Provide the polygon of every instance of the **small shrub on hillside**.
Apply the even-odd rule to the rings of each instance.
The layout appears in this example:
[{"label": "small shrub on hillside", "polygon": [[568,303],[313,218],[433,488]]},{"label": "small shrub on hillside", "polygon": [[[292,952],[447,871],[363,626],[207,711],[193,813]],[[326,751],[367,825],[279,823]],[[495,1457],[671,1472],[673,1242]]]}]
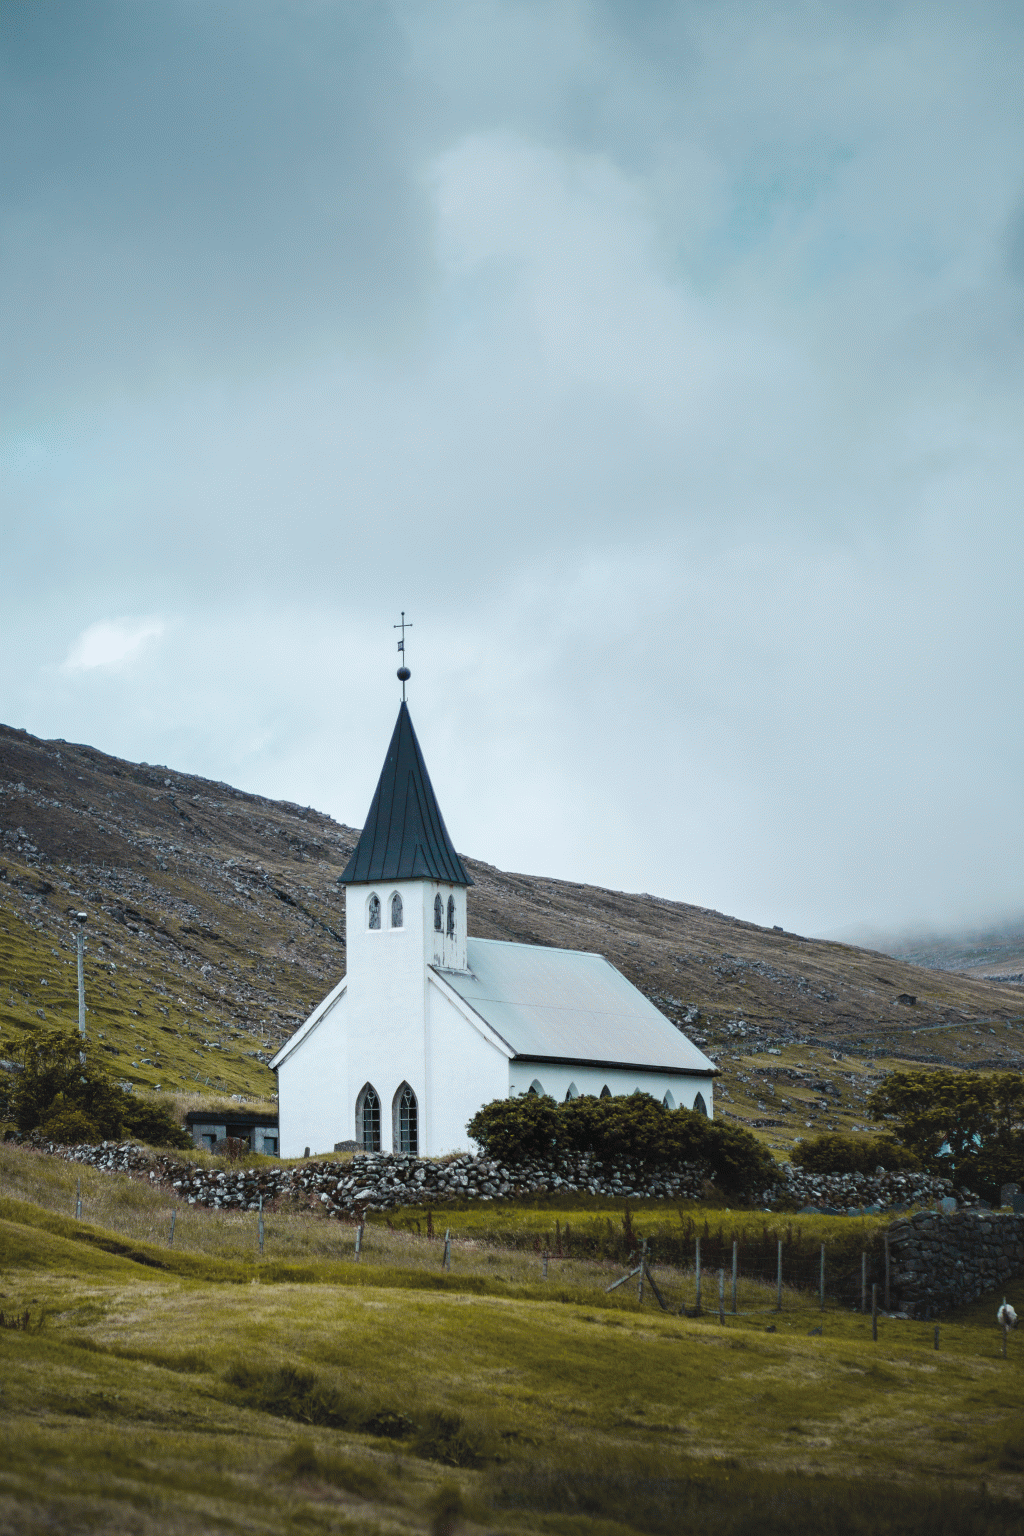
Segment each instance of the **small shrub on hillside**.
[{"label": "small shrub on hillside", "polygon": [[17,1127],[24,1135],[38,1131],[48,1139],[68,1144],[120,1139],[127,1133],[153,1144],[184,1148],[191,1145],[191,1139],[165,1106],[131,1096],[111,1080],[104,1062],[93,1055],[90,1045],[78,1035],[55,1029],[34,1034],[22,1047],[21,1058],[24,1069],[19,1076],[12,1100]]},{"label": "small shrub on hillside", "polygon": [[946,1070],[891,1072],[873,1092],[868,1104],[874,1120],[895,1120],[891,1134],[920,1158],[925,1168],[997,1200],[1002,1182],[1024,1182],[1024,1076],[1017,1072],[983,1073]]},{"label": "small shrub on hillside", "polygon": [[921,1170],[921,1160],[909,1149],[888,1138],[845,1135],[841,1133],[822,1133],[799,1144],[792,1154],[793,1163],[809,1173],[859,1173],[871,1176],[880,1165],[890,1172]]}]

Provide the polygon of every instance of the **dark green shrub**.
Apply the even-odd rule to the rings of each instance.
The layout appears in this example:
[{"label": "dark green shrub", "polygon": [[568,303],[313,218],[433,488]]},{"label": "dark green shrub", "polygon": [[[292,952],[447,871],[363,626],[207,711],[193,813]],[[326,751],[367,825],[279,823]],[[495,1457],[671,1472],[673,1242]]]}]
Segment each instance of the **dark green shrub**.
[{"label": "dark green shrub", "polygon": [[93,1054],[90,1044],[77,1034],[54,1029],[35,1034],[21,1047],[22,1070],[13,1095],[14,1116],[19,1130],[26,1134],[37,1130],[49,1139],[69,1144],[120,1139],[127,1133],[154,1145],[188,1148],[192,1141],[166,1106],[143,1099],[136,1099],[111,1080],[105,1063]]},{"label": "dark green shrub", "polygon": [[528,1094],[519,1097],[495,1100],[479,1109],[467,1125],[468,1133],[490,1157],[511,1166],[531,1159],[552,1157],[557,1151],[558,1116],[559,1107],[551,1097]]},{"label": "dark green shrub", "polygon": [[191,1147],[193,1143],[189,1134],[166,1105],[146,1099],[135,1099],[131,1094],[124,1094],[126,1102],[123,1111],[123,1123],[126,1131],[136,1138],[151,1145],[183,1149]]},{"label": "dark green shrub", "polygon": [[921,1162],[914,1152],[889,1138],[846,1135],[841,1133],[823,1133],[799,1143],[792,1155],[792,1163],[810,1173],[859,1173],[870,1176],[880,1165],[890,1172],[921,1170]]},{"label": "dark green shrub", "polygon": [[868,1100],[873,1119],[895,1121],[890,1134],[919,1157],[926,1170],[951,1178],[960,1187],[966,1186],[990,1199],[998,1199],[999,1187],[1003,1182],[1024,1182],[1024,1076],[1018,1072],[982,1073],[945,1070],[894,1072],[887,1075]]},{"label": "dark green shrub", "polygon": [[670,1110],[650,1095],[639,1092],[631,1095],[601,1099],[586,1095],[559,1106],[553,1099],[528,1096],[497,1100],[481,1108],[466,1128],[487,1154],[512,1167],[535,1158],[563,1159],[574,1154],[589,1153],[608,1168],[628,1165],[641,1177],[690,1165],[701,1166],[726,1194],[749,1199],[778,1183],[777,1164],[751,1133],[684,1109]]}]

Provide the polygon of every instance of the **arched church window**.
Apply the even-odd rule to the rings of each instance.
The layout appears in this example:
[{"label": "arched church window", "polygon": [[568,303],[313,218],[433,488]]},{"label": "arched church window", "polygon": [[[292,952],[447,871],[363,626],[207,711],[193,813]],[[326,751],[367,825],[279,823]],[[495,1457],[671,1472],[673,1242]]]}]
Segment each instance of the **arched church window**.
[{"label": "arched church window", "polygon": [[544,1090],[542,1084],[535,1078],[527,1091],[528,1096],[544,1096]]},{"label": "arched church window", "polygon": [[698,1092],[694,1100],[693,1107],[693,1112],[706,1117],[708,1113],[705,1101],[701,1093]]},{"label": "arched church window", "polygon": [[403,925],[403,906],[402,899],[399,893],[395,892],[392,896],[391,901],[391,928],[401,928]]},{"label": "arched church window", "polygon": [[416,1156],[418,1152],[418,1107],[416,1097],[410,1086],[405,1082],[396,1095],[396,1118],[394,1143],[396,1152]]},{"label": "arched church window", "polygon": [[368,927],[372,930],[379,930],[381,926],[381,906],[379,898],[376,893],[372,893],[369,899],[368,906]]},{"label": "arched church window", "polygon": [[676,1105],[672,1092],[667,1090],[662,1101],[665,1108],[671,1110],[675,1109]]},{"label": "arched church window", "polygon": [[565,1102],[567,1103],[579,1097],[579,1091],[574,1082],[571,1082],[568,1087],[565,1097]]},{"label": "arched church window", "polygon": [[444,908],[441,896],[437,894],[434,900],[434,930],[439,933],[443,932],[444,922]]},{"label": "arched church window", "polygon": [[356,1138],[364,1152],[379,1152],[381,1148],[381,1132],[380,1099],[372,1085],[367,1084],[361,1092],[357,1100],[356,1111]]},{"label": "arched church window", "polygon": [[604,1098],[612,1097],[611,1092],[607,1084],[601,1088],[599,1097]]},{"label": "arched church window", "polygon": [[453,896],[449,896],[447,906],[447,936],[454,939],[455,933],[455,902]]}]

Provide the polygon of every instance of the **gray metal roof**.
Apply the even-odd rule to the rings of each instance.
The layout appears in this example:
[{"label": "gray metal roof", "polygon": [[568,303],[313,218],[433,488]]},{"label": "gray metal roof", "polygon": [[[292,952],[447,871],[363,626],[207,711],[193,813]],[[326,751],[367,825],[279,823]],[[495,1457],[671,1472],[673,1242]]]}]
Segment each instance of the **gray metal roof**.
[{"label": "gray metal roof", "polygon": [[343,884],[424,878],[465,886],[473,884],[452,844],[441,815],[406,703],[403,699],[374,797],[359,841],[338,881]]},{"label": "gray metal roof", "polygon": [[500,1037],[518,1057],[705,1075],[717,1073],[716,1067],[602,955],[470,937],[467,942],[469,972],[438,971],[446,982]]}]

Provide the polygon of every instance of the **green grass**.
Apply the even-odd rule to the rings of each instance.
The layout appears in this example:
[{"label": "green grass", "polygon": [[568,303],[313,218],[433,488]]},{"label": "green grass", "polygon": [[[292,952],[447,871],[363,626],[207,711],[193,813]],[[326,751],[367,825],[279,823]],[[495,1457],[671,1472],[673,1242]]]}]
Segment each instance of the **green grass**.
[{"label": "green grass", "polygon": [[[463,1211],[450,1277],[439,1272],[439,1243],[380,1224],[368,1229],[363,1263],[352,1262],[352,1229],[295,1213],[268,1216],[268,1254],[259,1262],[251,1216],[195,1211],[191,1246],[173,1248],[141,1234],[167,1201],[145,1184],[83,1170],[83,1202],[103,1200],[104,1221],[77,1222],[69,1209],[79,1170],[18,1148],[1,1149],[0,1311],[31,1326],[0,1328],[5,1453],[0,1465],[0,1530],[307,1531],[426,1528],[457,1505],[468,1528],[564,1532],[675,1531],[692,1522],[711,1532],[1009,1532],[1019,1526],[1024,1473],[1024,1342],[1013,1335],[1005,1362],[989,1299],[943,1323],[938,1353],[931,1325],[882,1320],[875,1344],[868,1319],[787,1290],[782,1314],[690,1319],[638,1306],[632,1286],[605,1296],[611,1264],[580,1260],[543,1283],[532,1247],[501,1246],[470,1229]],[[520,1234],[550,1212],[486,1212]],[[665,1288],[685,1289],[686,1276],[663,1265]],[[1007,1292],[1022,1307],[1024,1282]]]}]

